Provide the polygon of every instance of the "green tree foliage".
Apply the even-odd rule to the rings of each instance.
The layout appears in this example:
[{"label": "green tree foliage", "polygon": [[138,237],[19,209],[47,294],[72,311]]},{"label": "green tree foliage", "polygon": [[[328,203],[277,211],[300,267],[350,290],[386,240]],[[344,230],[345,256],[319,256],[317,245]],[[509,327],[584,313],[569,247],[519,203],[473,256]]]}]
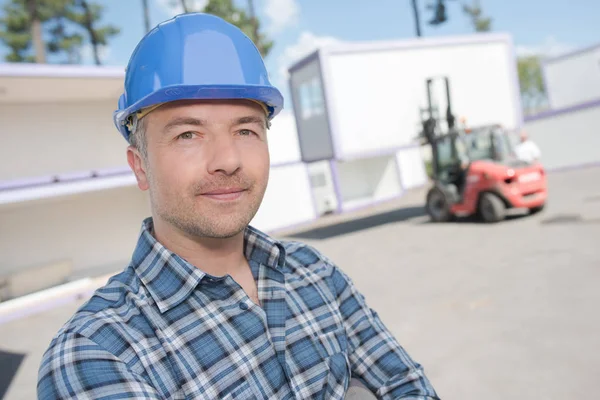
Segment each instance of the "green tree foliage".
[{"label": "green tree foliage", "polygon": [[194,1],[186,0],[172,0],[174,6],[178,5],[182,7],[185,13],[194,12],[203,12],[218,16],[240,28],[256,45],[262,56],[265,57],[269,54],[274,44],[260,29],[260,21],[255,16],[253,0],[248,0],[248,11],[235,5],[233,0],[209,0],[202,9],[198,9]]},{"label": "green tree foliage", "polygon": [[3,7],[3,16],[0,20],[0,39],[11,52],[6,56],[6,60],[12,62],[38,62],[42,63],[46,62],[46,56],[47,50],[44,44],[43,31],[43,24],[52,19],[60,9],[65,0],[10,0]]},{"label": "green tree foliage", "polygon": [[99,53],[99,47],[107,44],[109,38],[119,33],[119,29],[111,25],[103,26],[98,26],[103,12],[103,7],[88,0],[8,0],[3,7],[3,16],[0,20],[0,40],[9,50],[5,61],[14,62],[29,62],[46,63],[48,54],[66,56],[62,62],[71,63],[81,63],[81,51],[85,41],[83,37],[87,34],[94,53],[96,64],[100,64]]},{"label": "green tree foliage", "polygon": [[540,56],[535,55],[530,56],[520,57],[517,66],[520,85],[521,99],[522,97],[524,111],[527,115],[538,111],[543,107],[547,99],[542,73],[541,62]]},{"label": "green tree foliage", "polygon": [[472,5],[463,4],[463,12],[468,16],[471,21],[473,28],[476,32],[487,32],[491,30],[492,19],[489,17],[484,17],[480,4],[479,0],[474,0]]},{"label": "green tree foliage", "polygon": [[46,23],[50,37],[47,43],[47,47],[50,53],[57,54],[65,54],[66,58],[65,62],[71,64],[81,63],[81,50],[84,43],[84,37],[82,33],[73,30],[71,26],[71,21],[69,17],[69,0],[60,0],[60,4],[57,3],[52,18]]},{"label": "green tree foliage", "polygon": [[89,36],[89,40],[92,47],[95,63],[99,66],[101,63],[99,54],[101,46],[107,46],[110,38],[120,33],[120,29],[112,25],[99,25],[104,10],[104,6],[87,0],[73,0],[71,5],[67,10],[67,14],[69,19],[83,28]]},{"label": "green tree foliage", "polygon": [[8,3],[3,8],[3,16],[0,20],[0,39],[11,52],[5,57],[8,62],[31,62],[35,61],[35,57],[29,54],[29,49],[31,45],[31,37],[32,37],[30,25],[31,25],[28,15],[25,9],[16,4]]}]

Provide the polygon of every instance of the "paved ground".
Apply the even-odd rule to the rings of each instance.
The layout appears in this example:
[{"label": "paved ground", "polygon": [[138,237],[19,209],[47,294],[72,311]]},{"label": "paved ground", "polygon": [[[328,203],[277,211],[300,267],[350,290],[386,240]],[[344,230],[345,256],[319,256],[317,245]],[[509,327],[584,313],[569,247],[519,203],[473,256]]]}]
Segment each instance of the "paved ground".
[{"label": "paved ground", "polygon": [[[313,244],[346,270],[387,324],[414,358],[423,364],[428,375],[443,399],[483,399],[490,400],[512,398],[558,399],[589,398],[600,389],[598,378],[600,371],[600,289],[600,168],[556,173],[550,176],[550,203],[545,211],[537,215],[511,219],[497,225],[484,225],[472,221],[444,224],[431,224],[423,214],[422,204],[423,192],[412,193],[394,203],[350,215],[327,218],[312,226],[310,230],[286,234]],[[53,334],[75,309],[76,303],[55,310],[0,326],[0,350],[27,354],[20,367],[7,394],[7,399],[35,399],[35,376],[41,354]]]}]

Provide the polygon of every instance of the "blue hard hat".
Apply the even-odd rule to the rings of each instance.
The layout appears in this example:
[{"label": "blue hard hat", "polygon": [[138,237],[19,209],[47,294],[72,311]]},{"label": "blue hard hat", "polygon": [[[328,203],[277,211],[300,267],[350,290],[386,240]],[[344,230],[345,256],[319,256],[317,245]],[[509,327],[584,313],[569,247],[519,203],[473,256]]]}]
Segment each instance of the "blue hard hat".
[{"label": "blue hard hat", "polygon": [[161,23],[145,35],[134,50],[127,66],[123,94],[119,97],[118,108],[113,114],[114,123],[125,139],[129,140],[130,131],[127,125],[131,115],[145,108],[170,101],[189,99],[249,99],[264,103],[270,120],[283,109],[283,98],[279,90],[271,85],[262,56],[252,41],[237,27],[216,16],[202,13],[190,13],[180,15]]}]

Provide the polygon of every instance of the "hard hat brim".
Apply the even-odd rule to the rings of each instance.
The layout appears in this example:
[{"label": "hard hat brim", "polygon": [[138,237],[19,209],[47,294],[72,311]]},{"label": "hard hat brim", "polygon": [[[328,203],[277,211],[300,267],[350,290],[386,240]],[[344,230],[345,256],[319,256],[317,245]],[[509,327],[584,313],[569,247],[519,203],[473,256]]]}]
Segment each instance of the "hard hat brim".
[{"label": "hard hat brim", "polygon": [[129,130],[126,125],[130,115],[144,108],[152,106],[157,104],[182,100],[213,100],[236,99],[246,99],[258,101],[265,104],[269,112],[268,116],[269,120],[276,116],[282,110],[284,101],[282,95],[278,89],[272,86],[262,85],[172,85],[157,90],[138,101],[125,109],[115,111],[113,115],[113,119],[116,126],[119,131],[128,142],[129,140]]}]

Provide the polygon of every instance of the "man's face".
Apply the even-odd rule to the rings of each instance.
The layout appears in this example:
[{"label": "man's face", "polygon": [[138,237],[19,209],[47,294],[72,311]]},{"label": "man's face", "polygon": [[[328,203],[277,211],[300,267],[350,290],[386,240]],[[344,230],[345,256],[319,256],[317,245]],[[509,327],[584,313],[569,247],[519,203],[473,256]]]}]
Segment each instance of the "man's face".
[{"label": "man's face", "polygon": [[526,133],[527,132],[521,132],[520,136],[521,142],[526,142],[528,138],[528,137]]},{"label": "man's face", "polygon": [[269,177],[269,158],[265,112],[258,104],[244,100],[220,101],[185,101],[163,105],[146,116],[146,135],[148,154],[146,163],[133,151],[129,152],[130,163],[135,171],[136,159],[139,166],[136,172],[139,187],[143,190],[149,189],[154,218],[158,218],[192,237],[227,238],[240,233],[254,217],[261,203]]}]

